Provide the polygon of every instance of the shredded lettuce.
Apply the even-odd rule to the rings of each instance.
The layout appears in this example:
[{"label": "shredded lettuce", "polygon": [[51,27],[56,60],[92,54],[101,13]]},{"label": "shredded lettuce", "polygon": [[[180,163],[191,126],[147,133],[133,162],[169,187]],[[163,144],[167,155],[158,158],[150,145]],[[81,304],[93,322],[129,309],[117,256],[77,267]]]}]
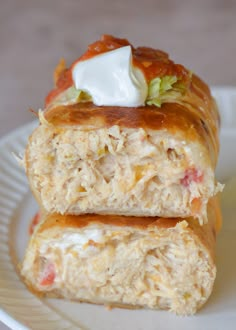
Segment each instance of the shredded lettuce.
[{"label": "shredded lettuce", "polygon": [[[163,77],[157,77],[151,80],[148,87],[148,94],[146,100],[146,105],[154,105],[160,108],[163,103],[168,103],[177,101],[179,97],[185,93],[187,85],[184,83],[175,76],[165,76]],[[51,102],[50,107],[61,105],[66,105],[73,104],[81,102],[92,102],[92,97],[86,92],[82,90],[78,90],[74,87],[76,86],[72,86],[67,89],[61,93]]]},{"label": "shredded lettuce", "polygon": [[162,103],[172,102],[177,98],[182,95],[186,88],[183,84],[184,83],[179,82],[176,76],[165,76],[161,78],[159,77],[154,78],[149,84],[148,89],[148,95],[146,101],[147,105],[154,105],[158,107],[161,107]]},{"label": "shredded lettuce", "polygon": [[77,90],[74,86],[72,86],[70,87],[61,93],[54,99],[50,105],[51,106],[65,105],[78,103],[79,102],[85,102],[92,101],[92,99],[90,95],[86,92],[81,90]]}]

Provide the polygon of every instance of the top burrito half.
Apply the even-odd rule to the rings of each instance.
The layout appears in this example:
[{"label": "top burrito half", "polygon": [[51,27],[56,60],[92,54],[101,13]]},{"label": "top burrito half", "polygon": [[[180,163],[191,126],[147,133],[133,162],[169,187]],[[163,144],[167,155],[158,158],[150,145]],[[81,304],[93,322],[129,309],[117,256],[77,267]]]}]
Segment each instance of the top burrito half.
[{"label": "top burrito half", "polygon": [[[40,125],[31,135],[25,154],[25,166],[32,190],[39,203],[47,212],[78,215],[88,213],[126,215],[134,216],[187,217],[192,216],[198,218],[201,223],[207,221],[206,208],[209,198],[215,195],[221,189],[221,185],[216,182],[214,173],[219,151],[219,115],[217,107],[208,87],[202,80],[179,64],[175,64],[165,52],[143,47],[134,48],[131,44],[133,60],[143,63],[143,69],[149,88],[148,98],[144,105],[135,107],[117,106],[99,106],[94,104],[90,96],[83,91],[77,92],[71,77],[74,64],[67,70],[62,62],[55,71],[56,88],[46,97],[46,108],[40,115]],[[102,52],[129,45],[127,40],[104,36],[101,40],[90,46],[84,57],[97,56],[96,52]],[[153,80],[158,82],[160,88],[157,97],[151,98]],[[168,80],[172,81],[165,90],[164,85]],[[145,69],[146,62],[150,66]]]}]

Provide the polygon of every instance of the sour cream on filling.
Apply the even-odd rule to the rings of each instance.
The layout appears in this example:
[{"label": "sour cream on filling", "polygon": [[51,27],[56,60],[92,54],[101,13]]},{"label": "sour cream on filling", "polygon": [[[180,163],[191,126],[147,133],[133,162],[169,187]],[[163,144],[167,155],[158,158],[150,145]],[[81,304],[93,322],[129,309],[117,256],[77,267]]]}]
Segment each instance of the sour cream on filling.
[{"label": "sour cream on filling", "polygon": [[45,254],[47,251],[50,245],[50,248],[56,249],[60,249],[64,253],[69,250],[67,249],[72,249],[75,251],[79,252],[83,252],[84,250],[84,246],[91,240],[95,242],[96,243],[102,243],[104,239],[102,230],[90,229],[86,229],[82,233],[78,233],[68,232],[63,234],[60,239],[58,238],[50,240],[50,244],[47,243],[42,245],[40,249],[40,254]]},{"label": "sour cream on filling", "polygon": [[144,76],[141,70],[133,65],[132,60],[132,51],[130,46],[126,46],[118,49],[101,54],[87,60],[80,61],[73,66],[72,71],[72,76],[76,89],[87,92],[93,98],[93,103],[99,106],[122,106],[133,107],[144,105],[148,92],[148,87]]}]

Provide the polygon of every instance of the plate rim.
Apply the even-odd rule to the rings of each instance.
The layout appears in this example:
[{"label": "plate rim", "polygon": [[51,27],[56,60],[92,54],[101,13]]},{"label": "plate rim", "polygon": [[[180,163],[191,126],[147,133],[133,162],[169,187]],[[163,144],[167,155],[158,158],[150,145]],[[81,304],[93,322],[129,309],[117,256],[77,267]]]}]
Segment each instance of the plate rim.
[{"label": "plate rim", "polygon": [[[0,321],[7,326],[13,330],[30,330],[30,328],[29,328],[22,323],[22,321],[18,321],[15,317],[5,310],[3,305],[0,301]],[[13,138],[22,132],[24,132],[29,129],[32,128],[32,130],[37,121],[34,120],[12,130],[0,138],[0,147],[4,145],[8,142],[8,140]]]}]

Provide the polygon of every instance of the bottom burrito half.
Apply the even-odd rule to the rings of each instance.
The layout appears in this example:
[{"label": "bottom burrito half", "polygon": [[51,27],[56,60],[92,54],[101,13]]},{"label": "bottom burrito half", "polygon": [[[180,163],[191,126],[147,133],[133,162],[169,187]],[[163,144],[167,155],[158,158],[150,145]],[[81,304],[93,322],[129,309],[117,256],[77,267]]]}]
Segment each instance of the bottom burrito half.
[{"label": "bottom burrito half", "polygon": [[216,273],[214,257],[215,237],[219,227],[220,213],[217,201],[213,200],[208,205],[209,222],[201,227],[196,219],[134,218],[118,216],[87,215],[79,216],[45,215],[33,234],[21,266],[21,273],[27,286],[36,294],[98,304],[102,304],[113,307],[136,308],[166,309],[181,315],[193,314],[206,302],[212,291]]}]

